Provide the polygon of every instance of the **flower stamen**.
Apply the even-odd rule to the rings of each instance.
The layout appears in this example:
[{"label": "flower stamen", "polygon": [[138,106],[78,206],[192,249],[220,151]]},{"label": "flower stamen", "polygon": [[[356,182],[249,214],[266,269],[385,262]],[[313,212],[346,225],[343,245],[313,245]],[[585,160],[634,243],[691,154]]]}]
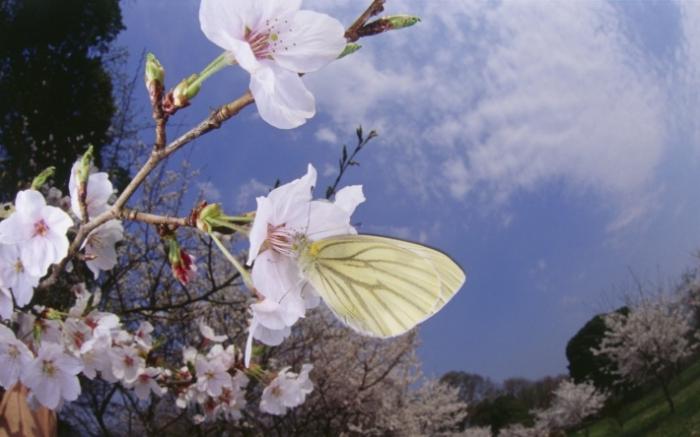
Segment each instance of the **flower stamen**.
[{"label": "flower stamen", "polygon": [[289,228],[287,228],[285,224],[275,226],[268,223],[268,230],[266,242],[271,249],[283,255],[291,257],[296,255],[295,246],[295,242],[297,234]]},{"label": "flower stamen", "polygon": [[40,220],[34,224],[34,230],[33,237],[38,236],[45,237],[49,230],[48,224],[47,226],[46,222],[42,219]]}]

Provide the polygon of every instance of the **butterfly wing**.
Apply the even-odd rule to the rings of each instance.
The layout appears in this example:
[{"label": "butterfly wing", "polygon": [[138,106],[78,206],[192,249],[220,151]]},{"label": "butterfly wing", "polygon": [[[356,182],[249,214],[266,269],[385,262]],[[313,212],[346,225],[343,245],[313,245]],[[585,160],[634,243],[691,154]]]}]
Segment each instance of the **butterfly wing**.
[{"label": "butterfly wing", "polygon": [[447,255],[440,251],[427,246],[408,241],[378,236],[374,236],[375,239],[385,240],[389,243],[398,245],[412,251],[431,262],[436,271],[441,283],[441,293],[440,298],[436,301],[433,310],[433,314],[440,310],[461,288],[466,280],[466,275],[462,268]]},{"label": "butterfly wing", "polygon": [[392,337],[406,332],[439,310],[456,292],[464,281],[464,273],[450,258],[438,251],[418,244],[390,238],[367,235],[344,235],[324,239],[313,242],[302,256],[303,274],[319,293],[329,307],[342,322],[364,334],[379,337]]}]

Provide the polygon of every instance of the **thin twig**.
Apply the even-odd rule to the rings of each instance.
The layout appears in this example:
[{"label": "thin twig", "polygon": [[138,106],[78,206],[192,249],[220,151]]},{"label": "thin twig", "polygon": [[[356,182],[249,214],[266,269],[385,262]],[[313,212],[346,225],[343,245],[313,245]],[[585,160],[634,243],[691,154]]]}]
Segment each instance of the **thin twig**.
[{"label": "thin twig", "polygon": [[380,13],[384,10],[384,5],[387,0],[374,0],[372,3],[354,23],[346,30],[345,35],[348,42],[354,42],[358,40],[361,36],[359,33],[360,29],[364,26],[371,17],[376,15]]}]

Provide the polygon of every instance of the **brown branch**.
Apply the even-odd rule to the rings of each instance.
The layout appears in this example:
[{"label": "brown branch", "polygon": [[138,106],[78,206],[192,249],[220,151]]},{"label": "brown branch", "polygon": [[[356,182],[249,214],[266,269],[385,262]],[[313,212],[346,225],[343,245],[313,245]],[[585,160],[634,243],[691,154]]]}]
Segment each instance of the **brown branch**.
[{"label": "brown branch", "polygon": [[195,139],[207,133],[212,130],[219,128],[221,124],[236,115],[244,108],[254,102],[252,94],[248,89],[240,98],[220,107],[211,113],[208,117],[193,128],[169,144],[163,151],[163,157],[167,157]]},{"label": "brown branch", "polygon": [[376,15],[380,13],[384,10],[384,5],[387,0],[373,0],[372,4],[368,7],[358,19],[346,30],[345,35],[348,42],[355,42],[361,37],[360,33],[360,29],[364,26],[371,17]]},{"label": "brown branch", "polygon": [[124,208],[119,215],[119,218],[125,220],[137,221],[155,225],[161,224],[162,225],[169,225],[181,227],[190,226],[189,217],[175,217],[159,215]]}]

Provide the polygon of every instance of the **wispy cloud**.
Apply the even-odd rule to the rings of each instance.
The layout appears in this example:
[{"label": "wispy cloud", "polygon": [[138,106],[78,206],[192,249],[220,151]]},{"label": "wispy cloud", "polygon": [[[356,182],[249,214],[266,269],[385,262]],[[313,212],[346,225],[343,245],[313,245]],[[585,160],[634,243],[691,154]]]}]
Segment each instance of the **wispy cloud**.
[{"label": "wispy cloud", "polygon": [[[535,190],[547,184],[564,182],[573,192],[593,193],[613,211],[611,231],[632,223],[651,208],[657,168],[664,157],[673,110],[670,106],[669,76],[652,67],[653,60],[636,44],[621,21],[624,11],[607,2],[472,2],[450,1],[423,3],[393,1],[394,9],[418,13],[424,20],[416,27],[363,42],[364,46],[358,53],[329,67],[328,72],[307,78],[316,93],[321,111],[331,115],[339,127],[356,122],[381,128],[384,152],[392,157],[389,179],[411,188],[416,196],[448,195],[459,200],[474,197],[491,204],[505,204],[515,192]],[[683,30],[698,33],[696,5],[685,6]],[[700,43],[689,43],[689,34],[686,48],[677,62],[689,64]]]},{"label": "wispy cloud", "polygon": [[255,209],[254,199],[258,196],[267,194],[271,187],[255,179],[251,179],[240,187],[235,199],[235,205],[238,210]]}]

